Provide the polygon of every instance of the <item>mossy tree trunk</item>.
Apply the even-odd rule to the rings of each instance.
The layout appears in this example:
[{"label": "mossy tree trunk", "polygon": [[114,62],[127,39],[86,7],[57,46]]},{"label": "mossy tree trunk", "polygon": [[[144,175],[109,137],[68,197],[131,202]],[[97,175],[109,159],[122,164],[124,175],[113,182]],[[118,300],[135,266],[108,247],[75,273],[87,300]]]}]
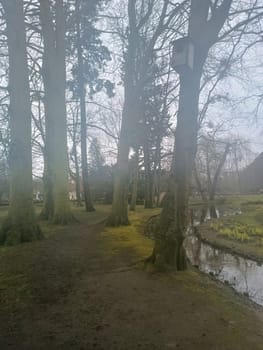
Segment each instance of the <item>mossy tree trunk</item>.
[{"label": "mossy tree trunk", "polygon": [[186,267],[186,254],[183,246],[184,236],[188,222],[188,215],[187,215],[189,196],[189,189],[197,147],[198,119],[198,114],[200,87],[200,82],[204,64],[206,60],[209,50],[218,39],[218,35],[227,18],[232,1],[230,0],[224,0],[218,5],[209,19],[210,0],[192,0],[191,5],[189,21],[189,35],[194,45],[195,53],[193,70],[189,70],[180,74],[180,85],[179,106],[175,139],[175,143],[174,162],[175,166],[166,200],[160,220],[160,225],[156,237],[155,245],[153,253],[150,259],[158,268],[162,267],[171,266],[178,270],[184,270]]},{"label": "mossy tree trunk", "polygon": [[9,58],[9,81],[10,103],[10,131],[11,135],[10,153],[9,157],[10,161],[10,205],[7,219],[4,222],[1,230],[0,243],[11,245],[19,243],[32,241],[41,238],[41,232],[39,227],[36,222],[33,204],[32,169],[31,130],[31,114],[29,84],[26,48],[26,39],[23,6],[23,2],[19,0],[8,0],[2,2],[4,8],[7,27],[7,34]]},{"label": "mossy tree trunk", "polygon": [[46,196],[45,207],[44,211],[48,212],[47,218],[53,222],[59,224],[66,224],[74,220],[70,207],[68,185],[68,167],[67,144],[66,109],[65,93],[66,83],[65,60],[66,51],[65,44],[65,17],[63,1],[59,0],[55,2],[55,25],[53,25],[51,10],[51,4],[49,0],[40,0],[40,14],[44,44],[43,71],[43,77],[45,92],[45,98],[46,146],[46,176],[48,187],[50,193]]}]

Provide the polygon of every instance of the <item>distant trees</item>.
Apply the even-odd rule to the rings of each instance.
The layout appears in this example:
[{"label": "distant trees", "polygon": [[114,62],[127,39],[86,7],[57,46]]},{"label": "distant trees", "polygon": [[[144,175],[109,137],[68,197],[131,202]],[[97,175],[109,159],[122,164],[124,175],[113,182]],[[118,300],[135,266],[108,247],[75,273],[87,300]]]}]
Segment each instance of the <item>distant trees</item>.
[{"label": "distant trees", "polygon": [[29,84],[26,48],[26,38],[23,6],[23,2],[19,0],[3,0],[2,3],[5,13],[9,60],[9,82],[10,104],[9,112],[10,114],[10,134],[11,140],[9,157],[10,173],[10,205],[7,218],[2,227],[0,235],[0,243],[5,244],[15,244],[39,239],[42,235],[39,227],[36,222],[32,198],[32,170],[31,147],[31,114]]},{"label": "distant trees", "polygon": [[91,194],[95,201],[106,204],[112,204],[113,182],[113,168],[105,163],[105,159],[102,153],[100,144],[97,138],[95,137],[90,141],[89,156],[89,175],[91,182]]},{"label": "distant trees", "polygon": [[111,97],[113,93],[113,85],[109,80],[100,78],[99,75],[100,70],[103,70],[105,63],[111,59],[109,50],[103,44],[100,37],[100,32],[95,27],[97,10],[106,1],[100,0],[92,2],[86,2],[82,0],[74,0],[75,11],[72,15],[75,20],[70,32],[69,38],[69,44],[71,55],[76,58],[72,65],[72,79],[69,84],[73,97],[79,99],[80,115],[81,165],[81,169],[85,209],[90,212],[95,210],[92,201],[89,180],[87,158],[87,111],[86,105],[87,87],[88,89],[88,95],[91,99],[94,94],[104,89]]},{"label": "distant trees", "polygon": [[198,147],[198,151],[194,169],[194,178],[199,192],[201,196],[204,201],[213,201],[215,198],[216,192],[222,171],[226,161],[227,157],[231,151],[232,143],[234,146],[234,141],[215,138],[202,136],[200,140]]}]

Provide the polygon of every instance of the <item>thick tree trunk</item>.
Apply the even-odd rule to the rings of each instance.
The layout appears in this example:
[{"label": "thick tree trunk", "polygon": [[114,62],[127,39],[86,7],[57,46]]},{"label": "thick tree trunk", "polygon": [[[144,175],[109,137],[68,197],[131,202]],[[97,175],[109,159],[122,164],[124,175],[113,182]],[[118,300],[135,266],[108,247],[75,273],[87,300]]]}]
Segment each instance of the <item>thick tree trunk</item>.
[{"label": "thick tree trunk", "polygon": [[77,45],[78,67],[78,76],[79,96],[80,102],[81,124],[81,154],[82,176],[83,189],[84,195],[85,207],[86,211],[90,212],[95,211],[92,201],[89,183],[88,169],[87,158],[87,133],[86,110],[86,105],[85,101],[86,97],[86,90],[84,82],[83,51],[82,53],[80,26],[80,1],[78,0],[76,2],[77,33]]},{"label": "thick tree trunk", "polygon": [[23,2],[19,0],[8,0],[3,2],[7,24],[7,33],[9,57],[9,80],[10,102],[10,130],[11,134],[10,157],[10,205],[7,219],[3,224],[0,236],[0,243],[11,245],[23,242],[33,241],[42,237],[40,229],[36,222],[35,217],[32,196],[32,167],[31,144],[31,119],[30,98],[26,48],[26,39],[23,8]]},{"label": "thick tree trunk", "polygon": [[[54,207],[53,192],[52,175],[51,177],[50,160],[52,156],[52,155],[48,156],[48,144],[47,140],[47,136],[45,137],[46,141],[44,153],[44,172],[43,177],[44,197],[44,205],[42,210],[40,214],[40,219],[47,220],[52,220],[52,219],[54,215]],[[47,161],[47,158],[49,158],[49,161]]]},{"label": "thick tree trunk", "polygon": [[128,199],[129,159],[129,151],[132,144],[132,139],[134,135],[134,128],[138,120],[138,115],[139,95],[138,88],[136,85],[135,69],[136,53],[136,49],[138,41],[136,23],[136,12],[135,3],[133,0],[129,0],[128,7],[130,30],[128,41],[128,49],[126,55],[125,66],[124,89],[124,104],[122,116],[122,122],[118,150],[118,154],[114,180],[114,188],[112,210],[107,222],[109,226],[129,225],[128,212]]},{"label": "thick tree trunk", "polygon": [[112,210],[111,214],[108,219],[107,224],[111,226],[129,225],[128,212],[128,163],[130,144],[130,137],[129,130],[127,127],[129,123],[127,120],[130,116],[129,106],[127,106],[127,99],[124,106],[121,131],[118,150],[118,157],[115,171],[113,199]]},{"label": "thick tree trunk", "polygon": [[168,193],[165,200],[163,209],[160,220],[160,226],[156,236],[155,246],[151,260],[159,269],[168,266],[172,266],[178,270],[182,270],[186,268],[186,257],[185,250],[183,246],[184,236],[188,221],[188,215],[187,211],[189,195],[189,189],[197,146],[198,118],[198,111],[199,93],[201,74],[201,69],[180,75],[180,88],[179,107],[176,132],[175,141],[174,163],[175,165],[171,181],[170,181]]},{"label": "thick tree trunk", "polygon": [[65,96],[66,79],[65,64],[65,14],[62,0],[56,1],[55,5],[56,21],[56,26],[54,30],[51,14],[50,1],[40,0],[40,15],[41,19],[44,43],[43,76],[45,91],[46,136],[46,147],[47,175],[51,193],[50,198],[53,202],[53,209],[52,213],[47,206],[44,210],[53,216],[47,218],[58,224],[66,224],[74,220],[70,207],[68,185],[68,168],[67,145],[66,105]]}]

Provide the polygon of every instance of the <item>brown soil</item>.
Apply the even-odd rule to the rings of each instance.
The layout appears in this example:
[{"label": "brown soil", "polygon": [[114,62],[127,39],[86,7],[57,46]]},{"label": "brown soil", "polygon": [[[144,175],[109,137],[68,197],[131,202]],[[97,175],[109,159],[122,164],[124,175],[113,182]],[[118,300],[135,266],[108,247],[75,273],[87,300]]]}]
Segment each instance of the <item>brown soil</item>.
[{"label": "brown soil", "polygon": [[104,227],[100,222],[103,213],[81,214],[81,223],[58,229],[45,240],[12,248],[0,249],[0,349],[29,350],[53,350],[57,349],[70,350],[92,349],[109,350],[162,349],[207,350],[250,350],[263,349],[263,322],[262,311],[242,297],[238,296],[230,289],[193,270],[182,273],[173,273],[161,274],[144,271],[141,265],[135,262],[142,259],[137,248],[132,246],[132,237],[120,235],[119,239],[107,232],[102,234]]}]

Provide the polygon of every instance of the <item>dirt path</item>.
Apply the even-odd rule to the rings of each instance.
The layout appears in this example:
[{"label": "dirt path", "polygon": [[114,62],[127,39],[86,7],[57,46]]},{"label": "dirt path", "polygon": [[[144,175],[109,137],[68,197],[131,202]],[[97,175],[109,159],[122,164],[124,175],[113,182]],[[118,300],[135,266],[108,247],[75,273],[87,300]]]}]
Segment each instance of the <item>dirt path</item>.
[{"label": "dirt path", "polygon": [[121,248],[116,250],[116,236],[113,250],[115,254],[109,254],[111,238],[101,234],[104,225],[98,223],[102,217],[98,212],[91,215],[80,223],[60,230],[46,240],[0,251],[0,349],[29,350],[51,350],[55,349],[88,350],[92,349],[109,350],[162,349],[207,350],[250,350],[263,349],[263,323],[262,312],[227,288],[194,271],[174,274],[161,274],[145,272],[139,267],[131,264],[140,258],[131,247],[123,247],[122,235],[119,240]]}]

